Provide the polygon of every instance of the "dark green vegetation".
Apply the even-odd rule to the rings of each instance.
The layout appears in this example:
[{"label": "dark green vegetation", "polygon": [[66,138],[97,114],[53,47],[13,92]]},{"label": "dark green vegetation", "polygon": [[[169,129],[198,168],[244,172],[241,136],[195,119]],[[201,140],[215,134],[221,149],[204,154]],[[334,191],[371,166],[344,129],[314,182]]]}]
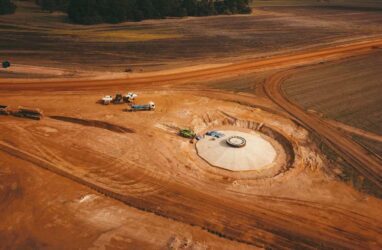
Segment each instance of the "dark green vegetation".
[{"label": "dark green vegetation", "polygon": [[66,11],[68,6],[69,0],[35,0],[36,4],[40,6],[41,6],[42,10],[53,11],[57,10]]},{"label": "dark green vegetation", "polygon": [[382,100],[381,96],[382,90],[382,73],[381,69],[382,61],[382,51],[369,55],[362,56],[340,63],[325,63],[315,67],[309,68],[296,74],[284,84],[284,89],[287,95],[293,100],[306,109],[311,109],[321,112],[324,116],[376,134],[381,134],[382,128]]},{"label": "dark green vegetation", "polygon": [[15,12],[16,8],[15,4],[10,0],[0,0],[0,15],[9,14],[11,14]]},{"label": "dark green vegetation", "polygon": [[127,20],[134,21],[138,21],[146,19],[157,19],[167,17],[200,16],[206,16],[220,14],[243,14],[252,12],[249,6],[250,0],[70,0],[68,10],[68,15],[71,20],[76,23],[87,24],[93,24],[105,22],[112,23],[122,22]]}]

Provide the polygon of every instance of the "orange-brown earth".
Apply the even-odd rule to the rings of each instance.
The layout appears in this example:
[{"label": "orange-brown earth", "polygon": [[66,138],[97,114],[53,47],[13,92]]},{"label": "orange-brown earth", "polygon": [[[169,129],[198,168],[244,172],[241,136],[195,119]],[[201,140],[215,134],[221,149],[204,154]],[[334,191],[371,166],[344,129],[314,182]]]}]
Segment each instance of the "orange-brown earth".
[{"label": "orange-brown earth", "polygon": [[[0,80],[1,104],[38,107],[44,110],[45,118],[39,122],[8,116],[0,116],[1,215],[0,240],[6,248],[100,248],[241,249],[261,247],[282,248],[381,248],[382,221],[379,215],[382,207],[380,196],[381,179],[380,174],[381,160],[360,146],[353,143],[348,137],[315,115],[307,113],[288,100],[279,89],[282,81],[290,72],[299,73],[296,68],[325,61],[333,61],[376,51],[382,44],[381,39],[372,39],[339,46],[308,50],[262,59],[240,61],[212,68],[145,75],[135,75],[125,79],[105,80],[79,79],[29,80]],[[190,127],[197,132],[219,127],[258,130],[278,141],[286,153],[284,167],[263,172],[233,172],[213,167],[197,156],[194,144],[177,135],[178,128]],[[210,80],[237,76],[267,70],[282,71],[270,77],[256,95],[213,90],[205,87]],[[139,92],[139,103],[156,102],[157,110],[149,112],[126,112],[126,105],[103,106],[97,103],[100,97],[117,89]],[[355,179],[374,188],[373,192],[363,186],[352,185],[346,178]],[[334,159],[325,151],[326,146],[337,153]],[[354,170],[349,178],[349,169]]]}]

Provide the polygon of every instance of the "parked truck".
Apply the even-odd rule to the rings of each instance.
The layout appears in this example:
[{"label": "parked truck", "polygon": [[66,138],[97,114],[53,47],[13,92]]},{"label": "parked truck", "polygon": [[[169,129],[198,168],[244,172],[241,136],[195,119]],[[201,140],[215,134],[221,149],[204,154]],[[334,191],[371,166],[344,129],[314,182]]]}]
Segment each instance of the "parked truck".
[{"label": "parked truck", "polygon": [[112,102],[113,98],[112,96],[108,95],[106,96],[105,96],[101,99],[102,103],[102,104],[107,105],[108,105]]},{"label": "parked truck", "polygon": [[189,129],[182,129],[179,131],[179,135],[185,138],[187,138],[192,139],[196,137],[196,133],[193,130]]},{"label": "parked truck", "polygon": [[148,104],[140,105],[132,105],[131,107],[131,111],[148,111],[155,110],[156,107],[154,102],[149,102]]},{"label": "parked truck", "polygon": [[12,64],[8,61],[3,61],[1,65],[2,65],[2,68],[9,68],[11,65]]},{"label": "parked truck", "polygon": [[10,113],[10,111],[9,106],[1,105],[0,106],[0,115],[9,115]]},{"label": "parked truck", "polygon": [[113,104],[122,104],[124,103],[124,99],[122,95],[123,94],[119,94],[118,92],[113,100]]},{"label": "parked truck", "polygon": [[138,95],[134,93],[130,93],[126,94],[123,98],[126,103],[130,103],[134,102],[136,97],[138,97]]},{"label": "parked truck", "polygon": [[112,96],[108,95],[107,95],[100,99],[102,100],[100,102],[105,105],[109,105],[110,103],[117,104],[129,103],[133,103],[138,95],[130,92],[129,94],[123,95],[119,93],[116,94],[114,98]]},{"label": "parked truck", "polygon": [[41,120],[43,116],[43,112],[39,109],[32,108],[28,108],[19,106],[17,111],[16,109],[16,111],[12,113],[14,116],[28,118],[36,120]]}]

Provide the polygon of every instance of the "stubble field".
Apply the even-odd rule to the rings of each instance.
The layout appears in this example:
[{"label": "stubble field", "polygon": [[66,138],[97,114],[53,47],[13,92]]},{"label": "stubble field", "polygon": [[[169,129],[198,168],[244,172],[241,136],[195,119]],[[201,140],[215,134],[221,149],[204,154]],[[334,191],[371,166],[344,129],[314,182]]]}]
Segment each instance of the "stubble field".
[{"label": "stubble field", "polygon": [[[382,101],[381,95],[382,91],[382,71],[379,69],[382,64],[382,52],[378,52],[371,55],[356,57],[345,61],[339,62],[322,64],[304,69],[295,74],[283,84],[286,95],[294,101],[310,112],[316,112],[328,119],[336,120],[340,122],[372,133],[380,137],[382,129],[382,113],[381,109]],[[354,138],[369,146],[374,151],[381,153],[382,141],[376,140],[361,139],[358,137]]]},{"label": "stubble field", "polygon": [[[149,20],[137,23],[126,23],[115,25],[106,25],[84,26],[70,24],[63,13],[44,13],[30,3],[20,2],[18,12],[14,15],[0,17],[0,48],[2,58],[11,60],[15,64],[51,67],[69,70],[62,73],[69,76],[85,70],[101,72],[105,71],[124,72],[127,68],[136,72],[161,69],[176,66],[225,62],[230,62],[234,58],[262,56],[314,46],[341,42],[351,39],[377,35],[382,31],[381,23],[382,17],[380,10],[366,11],[359,9],[342,9],[318,7],[258,7],[251,15],[227,16],[157,20]],[[30,76],[43,73],[29,70]]]}]

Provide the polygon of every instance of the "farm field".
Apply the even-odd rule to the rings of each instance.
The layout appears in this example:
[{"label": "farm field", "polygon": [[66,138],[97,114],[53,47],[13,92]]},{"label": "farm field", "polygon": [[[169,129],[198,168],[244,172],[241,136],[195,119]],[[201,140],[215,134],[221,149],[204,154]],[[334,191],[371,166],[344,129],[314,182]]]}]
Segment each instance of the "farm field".
[{"label": "farm field", "polygon": [[381,96],[382,90],[382,71],[379,69],[382,64],[382,51],[371,55],[356,57],[342,62],[328,63],[300,70],[298,74],[293,75],[287,80],[283,86],[284,91],[289,97],[307,110],[314,110],[324,114],[325,117],[336,120],[355,127],[381,135],[382,127],[382,112],[381,108],[382,102]]},{"label": "farm field", "polygon": [[[313,46],[317,47],[332,43],[340,43],[346,40],[378,35],[382,30],[380,23],[382,19],[381,11],[365,11],[354,9],[338,9],[307,7],[260,7],[255,9],[251,15],[227,16],[157,20],[149,20],[137,23],[131,22],[114,25],[105,24],[90,26],[75,25],[68,23],[64,14],[43,12],[29,2],[19,2],[18,12],[14,15],[0,17],[0,42],[1,56],[15,64],[68,69],[67,76],[77,75],[82,71],[92,74],[108,71],[123,73],[127,70],[137,72],[163,69],[175,66],[185,66],[199,64],[213,64],[235,60],[239,58],[259,57]],[[29,72],[30,77],[41,72]]]}]

